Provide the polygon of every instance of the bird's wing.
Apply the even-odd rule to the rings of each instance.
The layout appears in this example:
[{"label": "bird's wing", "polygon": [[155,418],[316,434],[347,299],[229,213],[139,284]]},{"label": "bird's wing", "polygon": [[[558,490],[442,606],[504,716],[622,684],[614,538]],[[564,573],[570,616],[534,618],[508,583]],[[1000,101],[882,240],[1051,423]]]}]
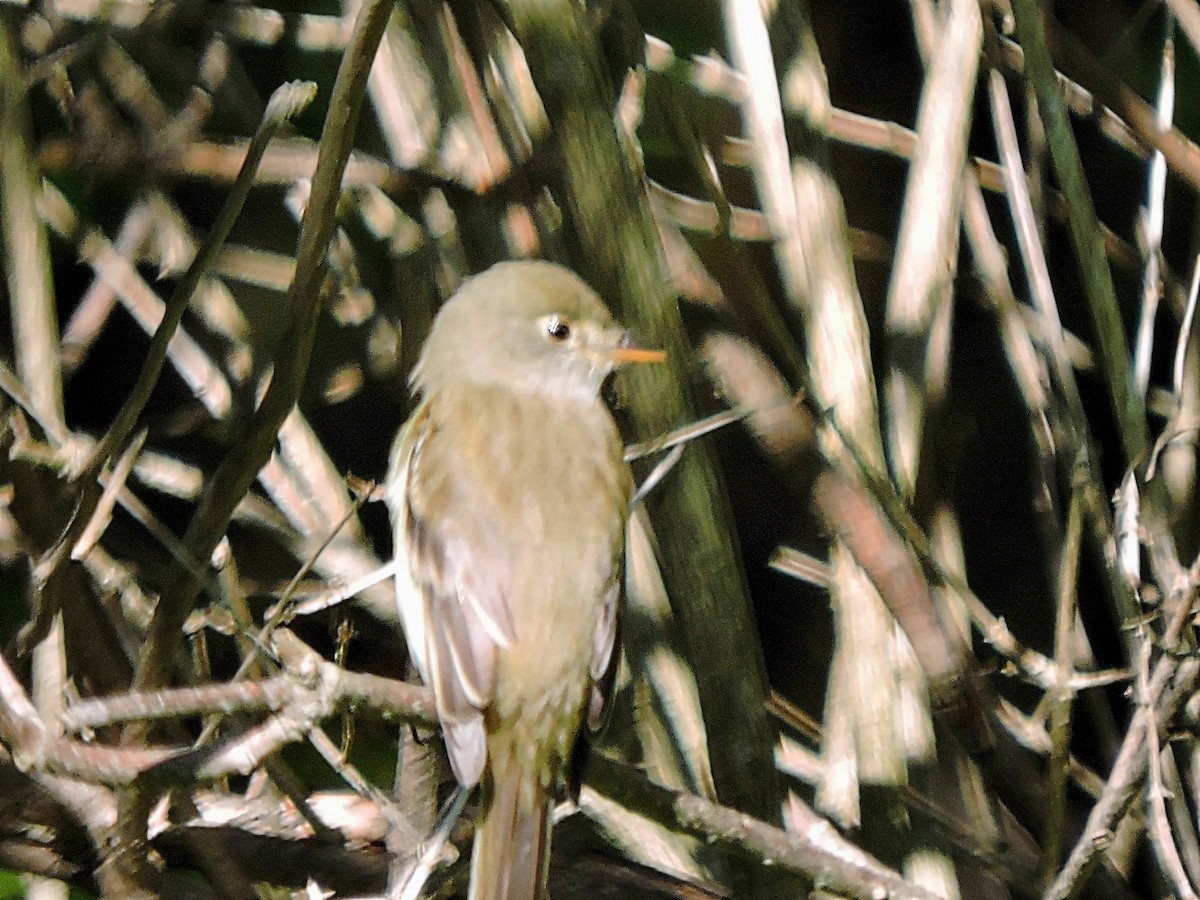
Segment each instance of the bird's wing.
[{"label": "bird's wing", "polygon": [[587,710],[587,725],[592,732],[600,732],[606,721],[609,701],[615,680],[618,661],[614,655],[618,632],[618,612],[622,591],[621,565],[614,566],[613,580],[606,592],[595,632],[593,636],[593,651],[590,664],[591,687]]},{"label": "bird's wing", "polygon": [[487,755],[482,710],[490,703],[496,682],[498,649],[515,641],[506,595],[504,567],[488,565],[487,553],[465,529],[463,514],[471,501],[462,494],[470,489],[451,473],[439,470],[439,461],[453,455],[428,453],[440,436],[428,404],[422,404],[403,428],[392,451],[388,496],[394,531],[394,552],[398,559],[396,589],[400,615],[414,662],[426,683],[433,689],[452,765],[461,784],[473,785],[480,779]]}]

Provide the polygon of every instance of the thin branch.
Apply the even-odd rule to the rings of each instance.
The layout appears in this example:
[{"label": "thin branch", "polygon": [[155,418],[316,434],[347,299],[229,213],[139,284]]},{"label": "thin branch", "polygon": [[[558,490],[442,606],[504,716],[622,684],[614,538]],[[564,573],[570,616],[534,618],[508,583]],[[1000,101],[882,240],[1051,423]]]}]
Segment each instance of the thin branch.
[{"label": "thin branch", "polygon": [[891,359],[887,382],[890,468],[906,498],[915,494],[928,390],[944,392],[946,384],[930,384],[933,371],[948,372],[949,330],[933,328],[936,315],[950,315],[952,285],[957,266],[965,161],[983,32],[981,9],[975,0],[951,0],[943,11],[945,23],[937,36],[936,51],[928,59],[917,124],[918,142],[909,171],[892,275],[888,289],[885,323]]},{"label": "thin branch", "polygon": [[[1138,710],[1129,726],[1101,797],[1092,808],[1083,832],[1071,851],[1066,862],[1045,893],[1046,900],[1065,900],[1084,884],[1098,853],[1106,844],[1105,836],[1111,834],[1117,819],[1123,814],[1145,776],[1148,759],[1146,751],[1147,729],[1153,721],[1159,727],[1171,722],[1200,679],[1200,659],[1180,658],[1168,653],[1158,660],[1147,685],[1144,703]],[[1172,619],[1164,636],[1164,644],[1172,647],[1189,616],[1195,586],[1189,592],[1176,598]]]},{"label": "thin branch", "polygon": [[153,335],[137,380],[106,433],[96,447],[88,471],[95,474],[114,452],[121,452],[157,382],[167,355],[167,348],[198,285],[217,256],[239,215],[256,178],[257,168],[275,132],[286,122],[304,110],[316,96],[316,85],[311,82],[293,82],[276,89],[269,101],[260,126],[251,140],[241,169],[213,225],[185,273],[178,281],[164,308],[161,320]]},{"label": "thin branch", "polygon": [[[277,355],[273,377],[250,430],[218,468],[183,538],[186,549],[197,560],[207,559],[221,537],[236,505],[247,491],[270,452],[279,428],[294,404],[306,372],[316,324],[327,247],[335,227],[335,208],[355,132],[371,60],[391,10],[392,0],[376,0],[363,6],[333,89],[311,194],[298,243],[296,275],[287,297],[292,318]],[[175,569],[158,604],[140,660],[135,684],[143,689],[164,684],[181,627],[201,585],[195,577]]]},{"label": "thin branch", "polygon": [[1140,397],[1133,389],[1127,342],[1089,188],[1083,173],[1082,162],[1055,77],[1047,45],[1041,11],[1035,0],[1012,0],[1026,65],[1026,74],[1037,96],[1038,110],[1045,126],[1056,176],[1068,203],[1068,225],[1085,289],[1084,294],[1096,337],[1105,384],[1117,423],[1126,460],[1138,460],[1148,443],[1144,406]]},{"label": "thin branch", "polygon": [[769,861],[771,866],[802,874],[836,893],[869,900],[883,896],[907,900],[935,900],[936,895],[907,880],[841,839],[825,819],[825,829],[805,834],[793,834],[697,796],[663,788],[645,780],[636,769],[592,753],[586,772],[586,786],[581,801],[586,812],[591,788],[627,808],[674,829],[724,843],[752,859]]},{"label": "thin branch", "polygon": [[24,80],[10,19],[0,22],[0,212],[5,280],[12,319],[12,335],[19,375],[40,418],[52,420],[60,427],[64,422],[61,370],[58,364],[58,329],[47,237],[36,211],[40,177],[31,153],[31,127]]}]

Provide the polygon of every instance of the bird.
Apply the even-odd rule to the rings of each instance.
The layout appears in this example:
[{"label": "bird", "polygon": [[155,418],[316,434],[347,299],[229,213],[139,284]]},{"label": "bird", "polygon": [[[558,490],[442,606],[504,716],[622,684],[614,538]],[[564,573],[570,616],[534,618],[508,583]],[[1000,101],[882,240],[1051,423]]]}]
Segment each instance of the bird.
[{"label": "bird", "polygon": [[465,281],[437,313],[409,381],[417,405],[393,442],[385,488],[395,544],[397,603],[411,658],[422,679],[432,690],[451,768],[463,788],[484,785],[471,860],[470,900],[539,900],[546,895],[552,808],[583,719],[596,726],[603,702],[600,684],[614,657],[625,528],[633,483],[616,425],[600,394],[609,373],[623,364],[661,362],[664,352],[642,348],[615,321],[599,296],[575,273],[552,262],[504,261]]}]

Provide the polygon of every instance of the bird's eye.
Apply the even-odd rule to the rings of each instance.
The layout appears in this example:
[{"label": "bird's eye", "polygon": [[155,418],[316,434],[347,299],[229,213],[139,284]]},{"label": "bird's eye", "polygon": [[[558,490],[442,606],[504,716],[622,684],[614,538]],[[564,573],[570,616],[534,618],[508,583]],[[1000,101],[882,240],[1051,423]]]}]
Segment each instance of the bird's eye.
[{"label": "bird's eye", "polygon": [[554,340],[560,342],[566,341],[571,336],[571,329],[569,324],[564,320],[556,316],[548,320],[546,327],[548,335]]}]

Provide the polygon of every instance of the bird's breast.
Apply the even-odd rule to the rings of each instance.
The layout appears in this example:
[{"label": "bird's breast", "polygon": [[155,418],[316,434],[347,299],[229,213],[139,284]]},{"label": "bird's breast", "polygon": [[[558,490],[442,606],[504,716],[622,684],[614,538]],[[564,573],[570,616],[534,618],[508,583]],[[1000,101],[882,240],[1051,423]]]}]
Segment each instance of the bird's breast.
[{"label": "bird's breast", "polygon": [[505,592],[517,641],[499,653],[496,689],[488,719],[513,729],[517,744],[539,745],[557,757],[565,754],[582,706],[595,633],[606,596],[618,575],[631,482],[618,433],[603,403],[553,402],[482,392],[457,406],[471,409],[470,423],[455,435],[440,433],[455,443],[461,469],[457,484],[471,486],[460,513],[473,521],[465,532],[479,532],[479,542],[489,545],[486,553],[506,574]]},{"label": "bird's breast", "polygon": [[469,484],[474,494],[473,512],[490,520],[491,527],[511,535],[513,552],[537,551],[542,543],[559,549],[573,542],[591,543],[612,533],[614,521],[622,529],[631,480],[622,456],[621,442],[608,411],[598,400],[588,403],[573,401],[551,402],[539,396],[509,396],[510,392],[476,390],[470,400],[454,404],[467,415],[441,428],[459,460],[461,483]]}]

